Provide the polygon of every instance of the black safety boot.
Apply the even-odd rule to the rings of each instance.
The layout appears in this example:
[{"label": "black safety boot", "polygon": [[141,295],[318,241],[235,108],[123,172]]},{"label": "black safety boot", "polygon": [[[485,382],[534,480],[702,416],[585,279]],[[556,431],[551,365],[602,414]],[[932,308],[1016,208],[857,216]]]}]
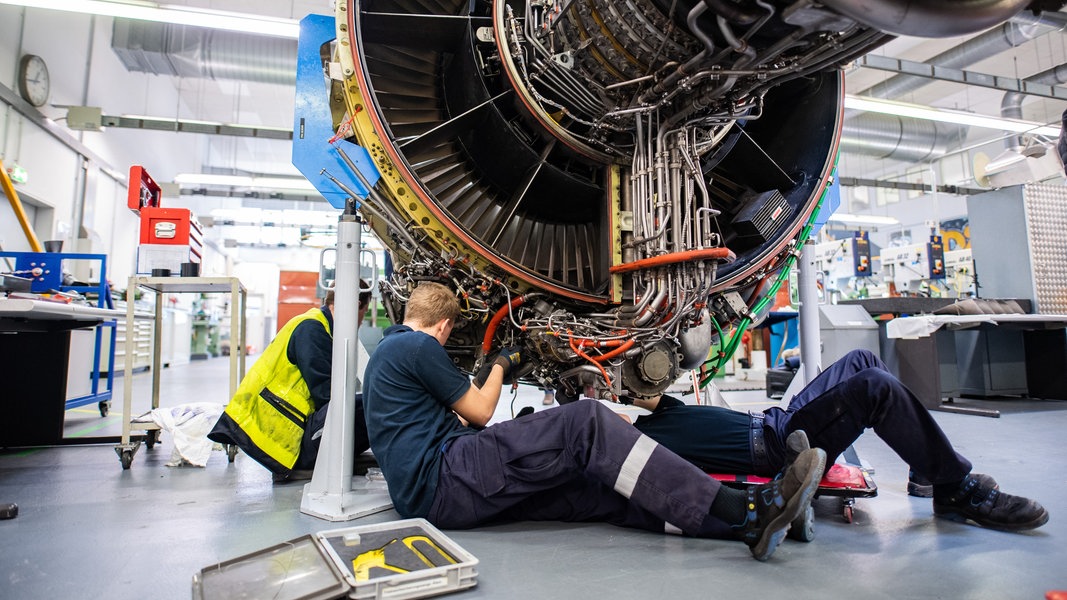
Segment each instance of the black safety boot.
[{"label": "black safety boot", "polygon": [[742,538],[749,547],[755,559],[762,561],[767,560],[786,536],[792,522],[803,514],[810,505],[824,471],[826,456],[823,450],[816,448],[802,451],[788,468],[782,477],[766,484],[751,486],[746,490],[746,519],[743,525]]},{"label": "black safety boot", "polygon": [[986,527],[1004,530],[1017,531],[1033,529],[1043,525],[1050,519],[1047,510],[1034,500],[1001,492],[996,481],[991,476],[979,474],[969,474],[956,491],[946,496],[934,495],[933,508],[935,516],[961,522],[969,520]]},{"label": "black safety boot", "polygon": [[907,492],[909,496],[925,498],[930,498],[934,495],[932,482],[913,471],[909,470],[909,478],[907,486]]},{"label": "black safety boot", "polygon": [[296,469],[288,471],[287,473],[272,473],[272,482],[275,484],[283,484],[293,482],[311,480],[313,473],[313,469]]}]

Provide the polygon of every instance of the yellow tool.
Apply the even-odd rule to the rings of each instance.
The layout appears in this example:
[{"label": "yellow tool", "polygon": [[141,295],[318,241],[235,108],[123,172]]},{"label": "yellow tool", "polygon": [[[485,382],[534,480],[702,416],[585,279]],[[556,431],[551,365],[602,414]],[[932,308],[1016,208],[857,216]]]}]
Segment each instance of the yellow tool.
[{"label": "yellow tool", "polygon": [[[370,579],[370,569],[378,568],[400,573],[410,573],[408,569],[386,563],[385,548],[399,540],[394,538],[382,546],[360,554],[353,559],[352,564],[355,581],[365,581]],[[419,542],[427,544],[449,563],[456,564],[456,560],[439,547],[433,540],[425,536],[416,535],[403,538],[402,543],[425,564],[429,567],[437,567],[415,544]]]},{"label": "yellow tool", "polygon": [[436,565],[428,559],[424,553],[414,546],[415,542],[423,542],[428,545],[447,561],[451,564],[456,564],[456,560],[454,559],[436,544],[433,540],[426,536],[408,536],[403,539],[404,544],[429,567],[435,567]]}]

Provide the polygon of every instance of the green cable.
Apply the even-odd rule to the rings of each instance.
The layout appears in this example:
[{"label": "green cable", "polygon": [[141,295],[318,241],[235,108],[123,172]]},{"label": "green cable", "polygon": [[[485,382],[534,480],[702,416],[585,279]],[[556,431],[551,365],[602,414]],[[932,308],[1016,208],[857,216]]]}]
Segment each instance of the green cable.
[{"label": "green cable", "polygon": [[[715,360],[715,364],[709,371],[708,375],[700,381],[699,388],[703,389],[711,382],[728,358],[732,357],[739,344],[744,332],[751,323],[751,318],[745,316],[739,323],[724,351],[722,347],[722,331],[716,320],[712,316],[712,321],[719,333],[720,351]],[[789,253],[778,275],[769,289],[767,294],[758,301],[751,310],[751,314],[759,314],[775,296],[778,290],[787,277],[797,257],[797,253]],[[827,186],[798,237],[797,251],[801,250],[807,242],[826,195],[829,190]],[[703,363],[705,367],[714,360],[709,359]]]}]

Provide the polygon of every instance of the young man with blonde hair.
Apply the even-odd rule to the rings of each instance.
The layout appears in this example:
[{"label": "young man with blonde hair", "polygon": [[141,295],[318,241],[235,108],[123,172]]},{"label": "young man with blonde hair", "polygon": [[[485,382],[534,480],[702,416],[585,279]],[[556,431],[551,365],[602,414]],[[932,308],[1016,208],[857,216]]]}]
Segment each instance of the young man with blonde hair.
[{"label": "young man with blonde hair", "polygon": [[803,450],[778,481],[744,490],[730,490],[620,419],[613,411],[596,401],[586,399],[486,428],[497,407],[503,380],[522,360],[521,348],[504,348],[497,357],[483,385],[475,385],[454,366],[444,347],[461,312],[454,293],[438,283],[421,283],[407,301],[404,322],[387,329],[366,369],[363,400],[370,442],[387,481],[395,507],[402,517],[423,517],[442,528],[467,528],[498,521],[549,520],[577,522],[602,521],[624,526],[699,537],[743,539],[757,560],[767,560],[781,541],[792,521],[806,511],[825,465],[825,453],[817,449]]}]

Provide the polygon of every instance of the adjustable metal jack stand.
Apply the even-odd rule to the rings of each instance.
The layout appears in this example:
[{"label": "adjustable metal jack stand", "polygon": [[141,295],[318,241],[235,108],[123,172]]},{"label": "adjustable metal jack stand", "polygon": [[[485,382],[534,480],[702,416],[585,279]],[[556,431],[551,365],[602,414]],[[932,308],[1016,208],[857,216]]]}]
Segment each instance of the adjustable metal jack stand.
[{"label": "adjustable metal jack stand", "polygon": [[[798,311],[801,355],[801,366],[785,392],[781,401],[781,407],[786,407],[794,396],[819,375],[822,369],[821,363],[821,338],[819,326],[819,308],[816,278],[817,269],[814,263],[814,252],[811,244],[805,244],[801,251],[798,278],[798,296],[800,305]],[[856,451],[854,445],[850,445],[842,454],[847,463],[866,467],[873,475],[874,469],[868,464],[863,462]]]},{"label": "adjustable metal jack stand", "polygon": [[[814,263],[814,252],[811,244],[805,244],[801,250],[798,278],[798,297],[800,305],[798,309],[801,366],[793,382],[799,382],[800,390],[821,373],[821,339],[819,325],[819,313],[816,276],[817,270]],[[788,389],[782,402],[787,403],[795,393],[790,395],[792,389]]]},{"label": "adjustable metal jack stand", "polygon": [[392,504],[384,484],[370,482],[363,477],[353,478],[355,395],[361,384],[356,374],[360,346],[357,336],[361,221],[355,210],[355,202],[350,198],[339,220],[334,295],[333,353],[331,398],[312,480],[304,487],[300,512],[331,521],[345,521],[391,508]]}]

